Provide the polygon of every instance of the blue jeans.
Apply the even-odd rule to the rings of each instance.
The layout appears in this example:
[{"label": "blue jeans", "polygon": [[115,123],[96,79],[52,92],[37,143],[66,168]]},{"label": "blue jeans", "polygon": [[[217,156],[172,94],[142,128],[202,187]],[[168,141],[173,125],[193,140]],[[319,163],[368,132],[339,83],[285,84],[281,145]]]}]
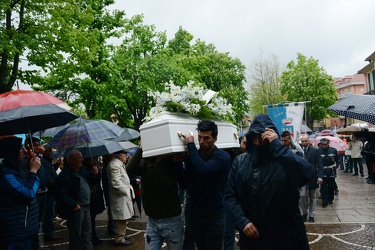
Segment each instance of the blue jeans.
[{"label": "blue jeans", "polygon": [[149,217],[146,230],[145,237],[145,250],[160,250],[163,243],[165,241],[169,250],[182,250],[182,244],[183,224],[181,216],[174,216],[176,217],[158,219]]},{"label": "blue jeans", "polygon": [[344,156],[346,156],[342,154],[338,154],[339,164],[340,170],[344,170]]},{"label": "blue jeans", "polygon": [[352,158],[353,165],[355,174],[358,174],[358,165],[359,167],[359,171],[361,175],[364,175],[363,169],[362,158]]}]

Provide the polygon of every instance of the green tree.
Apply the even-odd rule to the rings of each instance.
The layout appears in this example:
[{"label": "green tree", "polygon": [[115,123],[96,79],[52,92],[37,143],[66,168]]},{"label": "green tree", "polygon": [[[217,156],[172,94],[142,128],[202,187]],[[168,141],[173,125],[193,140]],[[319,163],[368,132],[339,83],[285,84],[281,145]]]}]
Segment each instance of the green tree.
[{"label": "green tree", "polygon": [[297,53],[297,62],[292,61],[287,64],[287,70],[283,72],[281,79],[281,90],[282,94],[286,94],[288,101],[296,102],[309,101],[307,108],[307,123],[310,127],[314,120],[321,120],[331,113],[326,109],[337,101],[337,95],[336,90],[333,85],[333,80],[332,76],[328,75],[322,67],[319,67],[318,61],[312,57],[308,58],[300,53]]},{"label": "green tree", "polygon": [[280,103],[286,101],[285,96],[281,94],[280,85],[280,80],[282,71],[282,67],[280,64],[276,55],[272,55],[267,58],[263,57],[262,51],[259,58],[253,60],[252,64],[249,69],[250,73],[249,87],[250,97],[250,106],[252,114],[256,115],[257,114],[264,113],[263,105],[274,104]]},{"label": "green tree", "polygon": [[48,91],[52,91],[60,97],[67,97],[75,110],[80,109],[83,104],[87,118],[91,119],[94,118],[110,119],[110,113],[106,112],[105,96],[102,94],[108,84],[112,81],[111,56],[113,52],[113,47],[109,42],[110,39],[119,38],[122,34],[122,28],[126,22],[124,11],[116,11],[110,12],[105,8],[115,2],[111,0],[89,0],[85,1],[69,0],[63,5],[50,11],[51,17],[49,21],[49,25],[54,28],[52,34],[46,36],[42,46],[44,50],[40,54],[31,49],[34,60],[39,62],[40,67],[48,74],[42,77],[38,76],[39,80],[34,77],[30,79],[34,89]]},{"label": "green tree", "polygon": [[186,85],[188,81],[192,81],[204,84],[207,88],[217,91],[222,90],[221,95],[227,98],[238,115],[238,119],[242,119],[242,113],[247,107],[243,100],[246,95],[243,86],[245,68],[238,59],[233,59],[226,53],[219,53],[212,44],[208,45],[198,40],[195,45],[191,45],[193,36],[180,27],[173,38],[167,42],[165,32],[157,32],[155,26],[143,24],[143,16],[136,16],[131,19],[128,28],[129,36],[125,38],[122,45],[117,49],[113,60],[116,65],[116,72],[107,95],[116,107],[116,116],[120,123],[128,109],[134,121],[134,127],[138,129],[149,110],[153,105],[153,101],[147,94],[151,91],[164,91],[164,83],[171,81],[180,86]]},{"label": "green tree", "polygon": [[22,71],[20,64],[21,60],[27,61],[29,65],[37,65],[29,52],[33,47],[36,53],[40,53],[38,46],[42,46],[43,42],[43,37],[50,31],[47,27],[49,17],[48,12],[55,5],[59,4],[59,0],[53,0],[49,1],[43,0],[38,1],[34,0],[2,0],[0,3],[0,93],[10,91],[16,82],[22,74],[30,74],[37,71]]}]

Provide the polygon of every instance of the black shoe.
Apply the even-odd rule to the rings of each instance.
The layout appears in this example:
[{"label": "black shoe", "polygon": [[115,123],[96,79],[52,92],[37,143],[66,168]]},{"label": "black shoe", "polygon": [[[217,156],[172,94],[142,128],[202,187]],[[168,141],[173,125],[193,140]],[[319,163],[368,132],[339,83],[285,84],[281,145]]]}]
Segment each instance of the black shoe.
[{"label": "black shoe", "polygon": [[309,222],[315,222],[314,217],[309,217]]},{"label": "black shoe", "polygon": [[327,207],[328,204],[327,203],[323,203],[322,205],[322,209],[323,208]]},{"label": "black shoe", "polygon": [[338,189],[334,191],[334,195],[338,195],[339,194],[339,190]]},{"label": "black shoe", "polygon": [[374,184],[374,182],[373,181],[369,179],[368,181],[367,179],[367,184]]},{"label": "black shoe", "polygon": [[342,172],[347,173],[349,172],[346,170]]},{"label": "black shoe", "polygon": [[361,174],[361,177],[364,177],[364,174]]},{"label": "black shoe", "polygon": [[61,236],[55,236],[48,238],[44,238],[44,241],[48,242],[49,241],[57,241],[63,239],[63,237]]},{"label": "black shoe", "polygon": [[302,215],[303,222],[306,222],[307,220],[307,213],[306,215]]},{"label": "black shoe", "polygon": [[125,240],[123,240],[119,242],[114,242],[115,245],[126,245],[124,246],[128,245],[132,245],[133,243],[134,242],[130,241],[123,239]]},{"label": "black shoe", "polygon": [[332,204],[333,204],[333,201],[330,201],[327,203]]},{"label": "black shoe", "polygon": [[353,176],[358,176],[358,173],[354,173]]},{"label": "black shoe", "polygon": [[135,215],[133,215],[132,218],[139,218],[139,216]]},{"label": "black shoe", "polygon": [[349,172],[350,173],[352,173],[351,169]]}]

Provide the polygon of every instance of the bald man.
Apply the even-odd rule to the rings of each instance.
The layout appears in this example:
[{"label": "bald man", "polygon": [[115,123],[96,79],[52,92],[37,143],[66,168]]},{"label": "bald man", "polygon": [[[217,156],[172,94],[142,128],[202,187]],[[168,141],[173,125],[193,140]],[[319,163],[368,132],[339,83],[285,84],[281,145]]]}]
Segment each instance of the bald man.
[{"label": "bald man", "polygon": [[303,219],[306,223],[308,214],[309,218],[309,222],[315,222],[316,200],[316,190],[323,181],[323,174],[322,161],[317,149],[312,147],[310,144],[310,141],[307,135],[301,135],[301,145],[304,152],[305,157],[311,165],[313,165],[315,169],[315,176],[307,185],[300,188],[300,192],[299,207],[301,211]]},{"label": "bald man", "polygon": [[72,150],[67,155],[67,160],[62,171],[58,176],[55,182],[55,190],[56,210],[60,217],[67,220],[67,225],[69,232],[69,250],[93,250],[92,239],[92,234],[90,208],[90,188],[88,182],[89,179],[93,179],[92,174],[87,171],[85,167],[82,167],[83,159],[82,154],[77,150]]}]

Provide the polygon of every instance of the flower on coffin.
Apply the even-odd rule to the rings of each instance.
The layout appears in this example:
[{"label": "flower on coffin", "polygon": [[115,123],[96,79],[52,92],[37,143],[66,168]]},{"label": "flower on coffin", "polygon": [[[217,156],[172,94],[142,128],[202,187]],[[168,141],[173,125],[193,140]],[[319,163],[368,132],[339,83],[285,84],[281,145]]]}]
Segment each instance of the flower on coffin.
[{"label": "flower on coffin", "polygon": [[217,93],[213,91],[205,89],[202,85],[196,84],[193,82],[188,82],[186,86],[177,86],[172,83],[166,83],[165,92],[150,92],[149,95],[155,100],[155,106],[151,108],[149,114],[145,119],[146,122],[155,118],[163,111],[186,113],[201,119],[219,119],[227,121],[233,121],[233,116],[232,105],[227,103],[226,99],[222,97]]}]

